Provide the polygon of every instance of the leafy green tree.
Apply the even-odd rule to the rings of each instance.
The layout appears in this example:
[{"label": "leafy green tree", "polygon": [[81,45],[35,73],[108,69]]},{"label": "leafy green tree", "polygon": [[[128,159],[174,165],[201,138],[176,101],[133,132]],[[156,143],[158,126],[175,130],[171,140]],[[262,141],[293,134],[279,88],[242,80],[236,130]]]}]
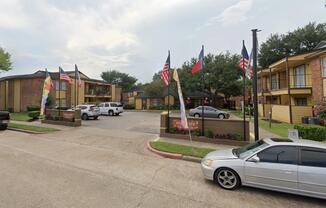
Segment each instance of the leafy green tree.
[{"label": "leafy green tree", "polygon": [[163,95],[163,91],[164,91],[166,87],[163,83],[162,80],[157,79],[155,80],[154,80],[150,83],[145,84],[143,87],[144,90],[147,95],[154,97],[162,97]]},{"label": "leafy green tree", "polygon": [[7,52],[4,49],[0,48],[0,72],[3,71],[8,71],[12,69],[12,63],[10,59],[11,59],[11,55]]},{"label": "leafy green tree", "polygon": [[135,77],[128,75],[130,74],[120,72],[115,70],[108,70],[110,71],[102,72],[101,77],[102,79],[111,84],[115,84],[121,87],[123,91],[128,91],[133,89],[136,85],[137,80]]},{"label": "leafy green tree", "polygon": [[323,40],[326,40],[326,23],[318,24],[314,23],[310,23],[302,28],[299,28],[293,31],[286,34],[281,35],[277,34],[272,34],[265,42],[261,44],[259,57],[259,63],[261,67],[265,68],[274,62],[285,57],[287,55],[295,55],[311,51],[317,46],[317,44]]}]

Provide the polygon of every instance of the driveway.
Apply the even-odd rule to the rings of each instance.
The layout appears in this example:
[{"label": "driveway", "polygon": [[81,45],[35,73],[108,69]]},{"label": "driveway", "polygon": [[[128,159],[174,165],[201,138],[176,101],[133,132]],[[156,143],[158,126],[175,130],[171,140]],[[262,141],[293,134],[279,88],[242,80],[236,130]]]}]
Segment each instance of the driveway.
[{"label": "driveway", "polygon": [[79,207],[182,207],[272,207],[323,207],[325,201],[304,197],[249,188],[242,188],[236,191],[226,191],[219,188],[213,183],[205,180],[202,175],[199,164],[190,162],[167,159],[154,155],[146,150],[145,145],[149,140],[157,138],[159,127],[159,114],[135,112],[126,112],[122,116],[112,117],[102,117],[97,121],[86,121],[81,128],[73,128],[49,134],[32,135],[10,131],[0,132],[0,207]]}]

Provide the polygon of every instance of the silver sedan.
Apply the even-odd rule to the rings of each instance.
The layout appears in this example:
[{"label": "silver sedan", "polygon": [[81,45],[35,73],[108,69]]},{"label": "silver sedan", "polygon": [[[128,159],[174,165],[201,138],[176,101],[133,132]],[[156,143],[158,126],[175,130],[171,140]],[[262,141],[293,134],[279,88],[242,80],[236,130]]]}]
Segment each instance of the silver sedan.
[{"label": "silver sedan", "polygon": [[203,158],[201,165],[203,174],[207,179],[215,181],[219,186],[225,189],[232,190],[237,188],[241,185],[254,187],[302,195],[319,198],[326,199],[326,144],[307,140],[283,139],[269,138],[260,140],[245,147],[211,152]]},{"label": "silver sedan", "polygon": [[204,109],[202,109],[202,106],[198,106],[198,107],[189,110],[189,116],[193,116],[199,118],[197,117],[202,117],[203,111],[205,117],[215,118],[224,119],[228,119],[230,116],[230,114],[224,111],[214,108],[210,106],[204,106]]}]

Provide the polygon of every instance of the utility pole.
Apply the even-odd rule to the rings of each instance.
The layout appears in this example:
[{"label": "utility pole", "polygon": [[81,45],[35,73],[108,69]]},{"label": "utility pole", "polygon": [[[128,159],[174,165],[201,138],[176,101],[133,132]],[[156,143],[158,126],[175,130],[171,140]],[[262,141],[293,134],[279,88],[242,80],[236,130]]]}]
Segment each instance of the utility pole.
[{"label": "utility pole", "polygon": [[254,114],[254,129],[255,141],[259,140],[259,136],[258,113],[258,108],[257,89],[257,31],[259,30],[255,29],[252,29],[253,41],[253,96]]}]

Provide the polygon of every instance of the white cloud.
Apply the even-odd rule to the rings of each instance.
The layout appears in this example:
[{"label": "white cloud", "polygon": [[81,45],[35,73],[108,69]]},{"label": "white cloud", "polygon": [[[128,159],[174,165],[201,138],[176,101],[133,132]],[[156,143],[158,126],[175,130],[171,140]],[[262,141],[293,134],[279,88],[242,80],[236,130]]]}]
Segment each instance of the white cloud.
[{"label": "white cloud", "polygon": [[0,28],[16,29],[23,28],[28,26],[28,17],[24,14],[23,9],[19,1],[20,0],[1,0],[0,3]]},{"label": "white cloud", "polygon": [[247,18],[247,14],[250,10],[252,6],[253,2],[253,0],[241,0],[235,4],[224,9],[220,15],[211,18],[202,26],[196,29],[198,30],[202,29],[202,28],[211,26],[218,22],[222,23],[222,25],[230,25],[239,23],[246,20]]}]

